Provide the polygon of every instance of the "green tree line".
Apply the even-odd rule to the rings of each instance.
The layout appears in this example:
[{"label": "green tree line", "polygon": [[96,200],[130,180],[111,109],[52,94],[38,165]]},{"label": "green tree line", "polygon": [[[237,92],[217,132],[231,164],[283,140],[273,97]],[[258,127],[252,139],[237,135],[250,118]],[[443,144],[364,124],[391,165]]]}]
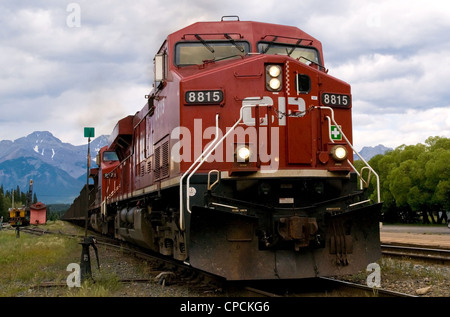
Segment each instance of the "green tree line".
[{"label": "green tree line", "polygon": [[[441,223],[447,220],[446,212],[450,212],[450,139],[436,136],[426,139],[425,144],[409,145],[402,145],[382,155],[375,156],[368,162],[380,177],[380,195],[383,202],[382,219],[387,222],[403,222],[410,223],[422,221],[424,223]],[[375,183],[375,178],[372,178],[369,190],[372,199],[376,200]],[[355,161],[355,167],[363,165],[361,161]]]},{"label": "green tree line", "polygon": [[[22,192],[19,186],[16,187],[16,189],[6,190],[5,192],[4,186],[0,184],[0,217],[3,217],[3,221],[7,221],[9,219],[9,215],[8,210],[12,207],[17,207],[19,208],[25,205],[27,201],[27,196],[28,192]],[[38,202],[36,194],[34,192],[33,197],[31,204]],[[12,205],[13,199],[14,195],[14,206]]]}]

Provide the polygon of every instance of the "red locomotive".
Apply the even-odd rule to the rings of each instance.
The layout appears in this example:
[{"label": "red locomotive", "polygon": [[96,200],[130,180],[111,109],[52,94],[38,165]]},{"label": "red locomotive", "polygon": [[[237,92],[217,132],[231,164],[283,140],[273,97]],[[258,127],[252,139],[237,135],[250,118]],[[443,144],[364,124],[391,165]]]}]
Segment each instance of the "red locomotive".
[{"label": "red locomotive", "polygon": [[329,75],[325,69],[321,42],[295,27],[247,21],[229,17],[218,22],[198,22],[169,35],[154,58],[154,85],[145,105],[141,110],[120,120],[110,136],[109,145],[99,152],[98,169],[93,169],[95,198],[89,209],[90,225],[95,229],[185,262],[196,268],[233,280],[305,278],[355,273],[380,258],[379,218],[381,203],[368,200],[360,171],[356,172],[353,165],[352,130],[352,102],[350,85]]}]

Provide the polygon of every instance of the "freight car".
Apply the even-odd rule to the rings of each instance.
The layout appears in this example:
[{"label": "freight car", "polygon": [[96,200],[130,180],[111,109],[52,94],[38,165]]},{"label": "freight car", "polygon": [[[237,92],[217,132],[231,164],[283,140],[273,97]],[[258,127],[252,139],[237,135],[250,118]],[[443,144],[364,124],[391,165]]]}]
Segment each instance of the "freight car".
[{"label": "freight car", "polygon": [[[378,198],[374,201],[367,197],[368,178],[374,174],[379,185],[378,175],[360,155],[366,165],[363,171],[357,171],[353,165],[351,88],[349,84],[330,75],[325,67],[321,42],[296,27],[241,20],[237,17],[225,17],[215,22],[197,22],[168,35],[154,58],[154,84],[141,110],[118,121],[110,136],[109,144],[100,150],[97,159],[98,168],[91,170],[92,182],[89,199],[89,224],[94,230],[128,241],[230,280],[281,279],[304,278],[355,273],[380,258],[379,216],[382,204]],[[64,218],[82,219],[86,211],[82,203],[80,208],[72,208]]]}]

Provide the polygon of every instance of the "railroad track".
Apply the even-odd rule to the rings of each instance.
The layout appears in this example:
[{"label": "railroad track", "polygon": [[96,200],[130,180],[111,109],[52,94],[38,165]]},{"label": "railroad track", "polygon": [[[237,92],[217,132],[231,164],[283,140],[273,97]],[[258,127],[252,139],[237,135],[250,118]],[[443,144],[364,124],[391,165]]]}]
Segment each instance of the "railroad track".
[{"label": "railroad track", "polygon": [[[223,279],[196,269],[185,263],[165,258],[140,247],[127,242],[100,235],[94,232],[89,232],[88,235],[94,237],[96,245],[116,250],[144,260],[153,267],[152,272],[152,276],[148,278],[128,279],[130,278],[120,279],[117,281],[124,284],[135,283],[141,283],[156,282],[162,286],[178,283],[184,283],[193,284],[197,281],[199,289],[208,289],[210,292],[218,284],[217,288],[221,288],[221,283]],[[56,231],[48,230],[35,227],[21,227],[20,232],[39,236],[52,234],[62,235],[71,238],[76,238],[81,240],[86,236],[83,234],[70,234],[64,233],[60,230]],[[30,286],[31,288],[67,287],[67,282],[44,282],[37,285]],[[9,230],[15,230],[14,227]]]},{"label": "railroad track", "polygon": [[[21,232],[22,233],[26,233],[41,236],[45,234],[55,234],[67,236],[76,238],[80,238],[84,236],[81,235],[69,234],[63,232],[59,230],[58,231],[54,231],[37,227],[29,226],[25,226],[23,227],[19,227],[19,236]],[[17,229],[18,228],[9,226],[5,228],[8,230],[13,230],[17,231]]]},{"label": "railroad track", "polygon": [[423,260],[423,261],[444,264],[450,263],[450,250],[446,249],[432,248],[421,247],[410,245],[386,244],[382,244],[381,247],[383,255],[397,257],[406,257]]},{"label": "railroad track", "polygon": [[408,294],[392,291],[380,288],[374,288],[364,285],[341,280],[333,278],[321,277],[306,280],[280,281],[267,281],[263,283],[259,282],[253,283],[256,285],[243,287],[247,293],[242,295],[253,297],[257,296],[270,297],[417,297]]},{"label": "railroad track", "polygon": [[[124,283],[128,283],[156,281],[162,286],[176,282],[176,279],[183,275],[189,275],[186,271],[190,271],[194,274],[202,275],[202,280],[210,280],[219,283],[222,279],[202,271],[193,268],[188,264],[177,261],[160,255],[130,243],[98,234],[94,232],[89,232],[89,236],[94,237],[96,245],[107,247],[126,253],[149,262],[153,262],[153,266],[163,268],[155,271],[157,275],[153,278],[149,279],[120,279],[119,282]],[[53,231],[32,227],[23,227],[21,231],[35,235],[54,234],[58,234],[76,238],[83,239],[86,235],[69,235],[59,231]],[[44,287],[49,287],[53,285],[51,283],[48,285],[44,285]],[[177,275],[172,272],[174,271],[178,271]]]},{"label": "railroad track", "polygon": [[355,296],[360,297],[417,297],[412,295],[407,294],[393,291],[381,288],[371,287],[366,285],[358,284],[346,281],[323,277],[319,278],[335,285],[337,289],[345,294],[349,297]]},{"label": "railroad track", "polygon": [[[253,283],[230,283],[209,274],[199,271],[194,273],[204,276],[200,280],[209,280],[210,284],[227,290],[229,296],[264,297],[387,297],[416,297],[410,295],[378,288],[374,288],[332,278],[320,278],[303,280],[287,281],[260,281]],[[183,283],[188,280],[180,278],[180,271],[197,271],[188,265],[160,257],[156,254],[151,254],[146,250],[125,242],[99,235],[90,233],[96,240],[96,244],[118,249],[131,255],[149,261],[160,261],[162,268],[155,277],[143,280],[119,280],[123,283],[127,283],[157,281],[161,285],[173,283]],[[444,263],[448,263],[450,256],[450,250],[426,248],[414,246],[382,244],[382,253],[386,256],[407,257],[411,258]],[[59,231],[53,231],[35,227],[23,227],[19,231],[35,235],[58,234],[82,239],[85,235],[69,235]],[[35,287],[56,287],[60,285],[50,283],[46,285],[38,285]],[[172,271],[177,271],[176,275]]]},{"label": "railroad track", "polygon": [[[153,280],[163,286],[175,283],[198,283],[198,288],[207,288],[211,291],[222,288],[225,280],[221,277],[202,271],[192,267],[187,263],[174,260],[160,255],[124,241],[119,241],[115,239],[103,237],[101,236],[96,242],[97,245],[101,245],[119,250],[127,253],[133,256],[144,260],[158,268],[154,270],[156,276],[149,280]],[[141,281],[132,279],[133,280],[121,280],[122,283],[147,282],[146,280]]]}]

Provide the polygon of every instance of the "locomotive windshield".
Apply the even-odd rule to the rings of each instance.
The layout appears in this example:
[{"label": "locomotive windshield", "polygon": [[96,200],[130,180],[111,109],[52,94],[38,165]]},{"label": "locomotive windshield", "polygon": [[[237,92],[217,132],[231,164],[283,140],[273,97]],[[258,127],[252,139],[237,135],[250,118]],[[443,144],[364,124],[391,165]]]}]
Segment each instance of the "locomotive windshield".
[{"label": "locomotive windshield", "polygon": [[105,151],[103,154],[103,161],[106,162],[113,161],[117,161],[119,160],[117,154],[115,152],[111,151]]},{"label": "locomotive windshield", "polygon": [[200,65],[207,61],[217,61],[238,58],[247,54],[250,50],[250,46],[248,42],[240,41],[206,41],[202,40],[201,42],[184,42],[176,44],[175,51],[175,63],[177,66]]},{"label": "locomotive windshield", "polygon": [[258,52],[262,54],[287,55],[300,61],[306,64],[313,62],[317,64],[320,64],[317,50],[313,48],[301,46],[292,45],[275,43],[271,42],[262,42],[258,44]]}]

